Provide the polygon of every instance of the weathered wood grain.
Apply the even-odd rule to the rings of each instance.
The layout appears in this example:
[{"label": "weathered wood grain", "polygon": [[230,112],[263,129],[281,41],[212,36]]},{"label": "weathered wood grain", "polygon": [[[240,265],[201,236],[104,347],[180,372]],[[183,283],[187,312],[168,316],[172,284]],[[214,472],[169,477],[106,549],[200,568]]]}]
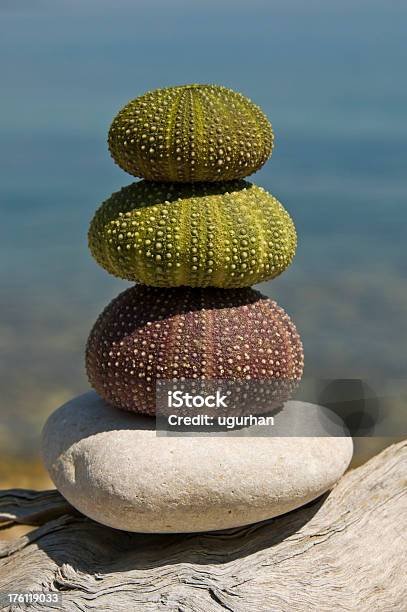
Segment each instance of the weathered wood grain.
[{"label": "weathered wood grain", "polygon": [[[371,611],[390,612],[407,610],[407,441],[390,447],[361,467],[346,474],[330,494],[302,508],[272,520],[244,528],[204,534],[174,535],[129,534],[104,527],[80,515],[55,491],[41,492],[14,490],[0,492],[0,522],[6,525],[21,523],[41,526],[19,539],[0,542],[0,592],[33,590],[58,591],[63,595],[63,610],[117,612],[173,610],[193,612],[218,612],[223,609],[241,612]],[[48,604],[33,606],[30,610],[54,609]]]}]

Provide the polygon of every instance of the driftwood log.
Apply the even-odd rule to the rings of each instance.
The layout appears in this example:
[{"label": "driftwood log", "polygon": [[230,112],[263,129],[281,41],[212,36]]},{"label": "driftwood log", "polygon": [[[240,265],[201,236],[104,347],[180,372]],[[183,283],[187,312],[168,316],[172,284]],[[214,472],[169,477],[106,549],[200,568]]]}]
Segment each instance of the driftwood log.
[{"label": "driftwood log", "polygon": [[[206,534],[168,535],[130,534],[103,527],[79,514],[55,491],[8,490],[0,493],[0,521],[5,525],[20,523],[39,527],[16,540],[0,541],[0,592],[38,591],[62,593],[62,609],[70,612],[91,610],[119,612],[171,610],[201,612],[228,610],[243,612],[296,611],[407,611],[407,441],[390,447],[361,467],[347,473],[330,493],[302,508],[275,519],[243,528]],[[28,610],[52,610],[52,604],[38,605]],[[18,605],[1,609],[14,610],[27,609]]]}]

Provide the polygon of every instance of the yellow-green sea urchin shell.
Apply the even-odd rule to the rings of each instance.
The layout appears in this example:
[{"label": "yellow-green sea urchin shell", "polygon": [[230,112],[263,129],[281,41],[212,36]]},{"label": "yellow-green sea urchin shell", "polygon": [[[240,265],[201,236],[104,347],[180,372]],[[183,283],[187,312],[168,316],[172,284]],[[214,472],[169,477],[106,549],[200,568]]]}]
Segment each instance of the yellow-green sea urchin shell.
[{"label": "yellow-green sea urchin shell", "polygon": [[227,183],[204,183],[188,184],[141,181],[132,184],[113,194],[96,212],[89,229],[89,247],[97,262],[110,273],[119,277],[157,287],[172,287],[184,285],[195,287],[215,286],[223,288],[244,287],[278,276],[290,264],[296,250],[296,234],[294,225],[289,215],[277,199],[263,189],[245,181],[235,181]]},{"label": "yellow-green sea urchin shell", "polygon": [[157,181],[182,182],[233,180],[247,176],[258,170],[271,155],[273,144],[273,134],[271,125],[259,107],[242,95],[224,87],[212,85],[185,85],[151,91],[129,102],[117,115],[111,125],[108,138],[109,150],[115,162],[125,171],[135,176]]}]

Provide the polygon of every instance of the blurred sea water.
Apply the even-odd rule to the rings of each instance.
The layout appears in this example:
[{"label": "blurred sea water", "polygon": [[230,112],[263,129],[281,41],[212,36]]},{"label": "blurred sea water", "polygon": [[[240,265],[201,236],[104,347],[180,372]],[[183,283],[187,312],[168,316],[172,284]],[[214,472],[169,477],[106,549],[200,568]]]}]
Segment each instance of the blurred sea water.
[{"label": "blurred sea water", "polygon": [[[6,2],[0,4],[1,111],[0,116],[0,205],[1,209],[0,272],[0,448],[2,455],[21,459],[38,455],[39,431],[47,415],[61,403],[88,388],[83,365],[83,352],[88,332],[100,310],[128,284],[109,276],[92,261],[86,242],[88,224],[97,206],[112,193],[133,180],[112,163],[106,147],[107,128],[116,111],[130,99],[152,88],[194,82],[222,84],[242,92],[262,107],[273,123],[277,142],[271,159],[262,170],[250,178],[280,199],[296,221],[299,243],[295,261],[283,276],[258,288],[277,300],[295,320],[304,341],[307,377],[404,379],[406,370],[407,306],[405,227],[407,220],[407,82],[405,78],[407,5],[403,2],[298,0],[214,2],[102,0],[53,2],[49,0]],[[358,450],[360,460],[376,446],[372,439]]]}]

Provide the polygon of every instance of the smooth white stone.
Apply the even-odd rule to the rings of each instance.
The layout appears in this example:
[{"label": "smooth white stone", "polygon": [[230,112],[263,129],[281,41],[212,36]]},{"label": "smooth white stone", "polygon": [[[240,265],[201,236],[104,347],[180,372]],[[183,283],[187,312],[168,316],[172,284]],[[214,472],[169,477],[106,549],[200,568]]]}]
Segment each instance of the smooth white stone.
[{"label": "smooth white stone", "polygon": [[[44,461],[54,483],[65,498],[82,513],[103,524],[123,530],[142,532],[189,532],[225,529],[264,520],[292,510],[316,498],[331,488],[346,469],[352,457],[353,446],[351,437],[293,437],[249,436],[161,437],[156,435],[154,418],[117,410],[109,406],[93,391],[71,400],[52,414],[44,427],[42,444]],[[300,402],[287,402],[293,407]]]}]

